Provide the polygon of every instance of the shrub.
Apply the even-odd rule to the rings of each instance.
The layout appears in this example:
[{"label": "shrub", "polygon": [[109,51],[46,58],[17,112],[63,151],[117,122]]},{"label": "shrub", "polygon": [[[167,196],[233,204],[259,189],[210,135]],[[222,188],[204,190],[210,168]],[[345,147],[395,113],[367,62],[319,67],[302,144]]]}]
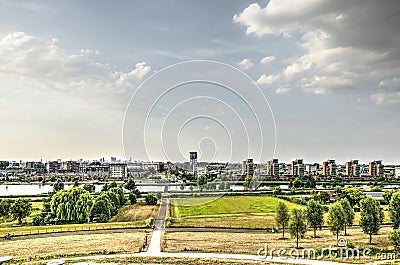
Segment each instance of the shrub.
[{"label": "shrub", "polygon": [[149,193],[146,197],[145,200],[147,205],[156,205],[158,200],[154,195]]},{"label": "shrub", "polygon": [[136,204],[137,200],[137,196],[136,195],[133,191],[129,193],[129,200],[131,204]]}]

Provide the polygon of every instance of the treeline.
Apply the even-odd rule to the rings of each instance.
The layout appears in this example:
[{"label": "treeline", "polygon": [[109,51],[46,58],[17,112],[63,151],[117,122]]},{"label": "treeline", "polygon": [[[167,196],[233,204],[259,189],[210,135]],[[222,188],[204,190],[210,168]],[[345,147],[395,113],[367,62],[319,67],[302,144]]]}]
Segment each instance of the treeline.
[{"label": "treeline", "polygon": [[115,182],[107,183],[103,186],[102,190],[99,195],[94,197],[90,194],[96,190],[93,184],[85,184],[82,189],[76,184],[70,188],[64,191],[64,185],[59,179],[53,186],[53,195],[49,198],[44,200],[43,210],[40,215],[33,218],[33,225],[60,224],[86,223],[91,221],[102,222],[107,222],[113,216],[117,214],[120,208],[126,204],[127,200],[125,197],[123,187],[130,191],[129,196],[129,200],[131,204],[135,203],[140,194],[133,179],[127,179],[123,185],[119,185]]},{"label": "treeline", "polygon": [[[128,178],[124,184],[118,185],[116,182],[106,183],[103,187],[101,192],[94,195],[90,194],[95,192],[95,186],[90,183],[86,184],[81,188],[76,181],[72,187],[64,191],[64,184],[61,180],[57,180],[53,185],[53,191],[48,198],[43,200],[43,207],[41,213],[33,218],[33,225],[64,224],[86,223],[91,221],[100,222],[107,222],[110,218],[118,213],[120,209],[129,201],[130,204],[135,204],[141,195],[133,179]],[[31,200],[23,198],[17,198],[16,200],[6,199],[0,199],[0,217],[4,222],[10,220],[18,220],[18,224],[22,224],[23,219],[29,216],[33,210]],[[158,200],[157,197],[150,193],[146,196],[145,200],[148,205],[156,205]],[[124,188],[130,192],[126,199],[124,192]]]},{"label": "treeline", "polygon": [[[318,201],[311,199],[304,210],[295,207],[290,213],[288,208],[284,202],[279,202],[276,211],[276,223],[278,227],[282,228],[284,239],[284,233],[285,229],[289,229],[290,235],[296,239],[298,249],[299,239],[304,238],[308,226],[314,230],[314,237],[317,237],[317,230],[322,228],[325,218],[329,229],[338,238],[342,232],[345,237],[347,234],[347,228],[353,225],[355,215],[354,208],[359,206],[360,212],[360,218],[359,225],[364,233],[369,236],[369,241],[372,245],[372,237],[380,231],[384,218],[383,210],[380,205],[380,202],[359,192],[358,188],[349,188],[342,194],[342,198],[328,207],[319,203]],[[397,250],[400,250],[400,191],[394,191],[387,194],[385,199],[389,201],[389,211],[391,223],[394,230],[389,237],[390,240]],[[287,199],[289,197],[277,196],[278,198]]]}]

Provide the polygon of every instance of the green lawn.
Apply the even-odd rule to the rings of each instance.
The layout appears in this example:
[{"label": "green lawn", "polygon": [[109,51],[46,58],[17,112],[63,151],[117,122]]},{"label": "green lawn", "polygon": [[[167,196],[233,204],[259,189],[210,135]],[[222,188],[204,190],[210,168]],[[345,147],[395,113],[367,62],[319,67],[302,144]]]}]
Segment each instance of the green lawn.
[{"label": "green lawn", "polygon": [[304,208],[304,206],[282,200],[274,197],[266,196],[245,196],[231,197],[230,196],[217,198],[196,198],[172,199],[170,206],[170,216],[167,223],[168,227],[214,227],[237,228],[270,228],[275,226],[275,215],[276,207],[279,201],[284,202],[290,210],[294,208]]},{"label": "green lawn", "polygon": [[171,200],[172,217],[177,218],[200,216],[218,215],[227,214],[238,214],[255,213],[274,214],[276,210],[276,207],[279,201],[285,202],[289,209],[296,208],[304,208],[304,206],[282,200],[274,197],[266,196],[243,196],[233,197],[226,196],[228,197],[212,198],[196,198],[174,199]]}]

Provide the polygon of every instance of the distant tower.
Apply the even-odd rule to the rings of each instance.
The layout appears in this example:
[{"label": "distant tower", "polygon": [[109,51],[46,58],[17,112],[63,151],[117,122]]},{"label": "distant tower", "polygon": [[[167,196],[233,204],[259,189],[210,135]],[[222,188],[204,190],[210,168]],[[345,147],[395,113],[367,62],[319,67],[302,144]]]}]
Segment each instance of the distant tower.
[{"label": "distant tower", "polygon": [[190,152],[190,165],[193,176],[197,177],[197,152]]}]

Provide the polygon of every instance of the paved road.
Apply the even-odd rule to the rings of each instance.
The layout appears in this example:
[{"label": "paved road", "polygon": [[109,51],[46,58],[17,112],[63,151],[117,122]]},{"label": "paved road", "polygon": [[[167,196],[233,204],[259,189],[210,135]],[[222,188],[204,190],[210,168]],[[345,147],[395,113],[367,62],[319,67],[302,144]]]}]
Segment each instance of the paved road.
[{"label": "paved road", "polygon": [[165,228],[165,220],[167,212],[168,202],[168,185],[166,185],[164,189],[164,193],[162,194],[161,201],[158,218],[155,220],[154,227],[150,244],[146,253],[157,254],[157,253],[161,253],[161,238],[162,232]]}]

